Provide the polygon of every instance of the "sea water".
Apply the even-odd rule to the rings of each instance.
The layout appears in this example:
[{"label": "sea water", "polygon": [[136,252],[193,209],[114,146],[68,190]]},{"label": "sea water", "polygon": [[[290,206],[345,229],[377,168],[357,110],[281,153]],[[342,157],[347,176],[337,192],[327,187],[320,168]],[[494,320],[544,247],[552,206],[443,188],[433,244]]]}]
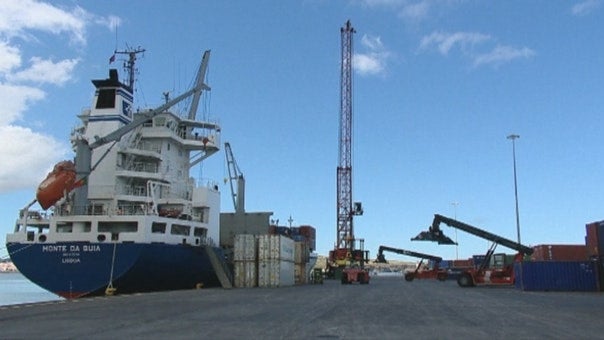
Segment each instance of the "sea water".
[{"label": "sea water", "polygon": [[17,272],[11,272],[9,273],[0,273],[0,306],[39,302],[64,300],[64,299],[37,286],[21,274]]}]

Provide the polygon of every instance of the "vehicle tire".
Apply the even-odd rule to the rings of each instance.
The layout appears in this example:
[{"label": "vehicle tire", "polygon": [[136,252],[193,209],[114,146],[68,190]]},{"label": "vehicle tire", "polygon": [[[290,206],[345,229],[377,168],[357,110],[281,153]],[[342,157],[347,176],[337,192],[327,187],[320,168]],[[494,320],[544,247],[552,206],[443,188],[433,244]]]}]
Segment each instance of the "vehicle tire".
[{"label": "vehicle tire", "polygon": [[404,278],[406,281],[410,282],[414,280],[414,274],[412,273],[405,273]]},{"label": "vehicle tire", "polygon": [[468,273],[462,273],[457,280],[458,285],[461,287],[469,287],[473,286],[473,281],[471,275]]},{"label": "vehicle tire", "polygon": [[440,281],[445,281],[447,278],[447,274],[445,273],[438,273],[437,275],[437,279]]}]

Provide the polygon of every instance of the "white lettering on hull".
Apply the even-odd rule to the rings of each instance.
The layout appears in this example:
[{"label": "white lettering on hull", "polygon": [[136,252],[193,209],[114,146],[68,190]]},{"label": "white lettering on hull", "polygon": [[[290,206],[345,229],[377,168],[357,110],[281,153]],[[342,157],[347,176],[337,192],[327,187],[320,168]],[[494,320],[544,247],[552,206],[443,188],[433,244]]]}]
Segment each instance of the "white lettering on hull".
[{"label": "white lettering on hull", "polygon": [[82,252],[89,253],[97,252],[101,252],[100,245],[48,245],[42,245],[42,253],[62,253],[61,264],[76,264],[81,263],[80,255]]}]

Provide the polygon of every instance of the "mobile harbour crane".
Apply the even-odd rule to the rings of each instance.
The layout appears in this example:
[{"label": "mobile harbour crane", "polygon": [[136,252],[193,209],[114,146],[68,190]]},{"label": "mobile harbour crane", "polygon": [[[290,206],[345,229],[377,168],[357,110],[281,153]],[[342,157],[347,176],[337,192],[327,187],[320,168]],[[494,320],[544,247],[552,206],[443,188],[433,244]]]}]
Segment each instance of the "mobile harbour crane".
[{"label": "mobile harbour crane", "polygon": [[493,242],[486,254],[484,261],[478,268],[465,269],[458,278],[457,282],[460,287],[472,287],[478,285],[510,285],[514,284],[514,273],[513,264],[508,264],[501,268],[488,268],[491,258],[497,245],[500,244],[513,250],[518,251],[513,262],[519,262],[523,260],[524,255],[530,255],[534,252],[532,248],[494,234],[454,219],[443,216],[435,213],[432,224],[427,231],[422,231],[415,237],[410,240],[415,241],[429,241],[438,242],[438,244],[457,244],[445,235],[440,228],[440,224],[444,223],[449,226]]},{"label": "mobile harbour crane", "polygon": [[[352,69],[353,56],[352,52],[353,34],[356,32],[349,19],[341,30],[341,83],[339,141],[339,161],[337,169],[337,240],[334,250],[330,251],[328,265],[328,275],[336,278],[340,276],[342,284],[357,282],[364,285],[369,283],[369,271],[363,266],[368,260],[368,252],[363,249],[364,239],[355,239],[353,229],[353,217],[363,214],[361,203],[352,201],[352,120],[353,116],[352,107]],[[358,241],[360,247],[355,246]]]}]

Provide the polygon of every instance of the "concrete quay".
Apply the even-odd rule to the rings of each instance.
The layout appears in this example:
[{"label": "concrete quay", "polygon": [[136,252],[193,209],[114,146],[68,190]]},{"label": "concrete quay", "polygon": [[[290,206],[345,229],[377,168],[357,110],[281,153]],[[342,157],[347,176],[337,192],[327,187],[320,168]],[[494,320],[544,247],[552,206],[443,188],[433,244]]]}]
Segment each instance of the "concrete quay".
[{"label": "concrete quay", "polygon": [[358,339],[589,339],[604,338],[604,295],[600,293],[554,292],[523,292],[510,287],[487,287],[461,288],[453,281],[420,280],[406,282],[400,277],[373,277],[369,285],[342,285],[337,281],[327,281],[323,284],[275,288],[222,289],[218,288],[116,296],[23,305],[5,306],[0,308],[0,339],[49,339],[53,338],[124,339]]}]

